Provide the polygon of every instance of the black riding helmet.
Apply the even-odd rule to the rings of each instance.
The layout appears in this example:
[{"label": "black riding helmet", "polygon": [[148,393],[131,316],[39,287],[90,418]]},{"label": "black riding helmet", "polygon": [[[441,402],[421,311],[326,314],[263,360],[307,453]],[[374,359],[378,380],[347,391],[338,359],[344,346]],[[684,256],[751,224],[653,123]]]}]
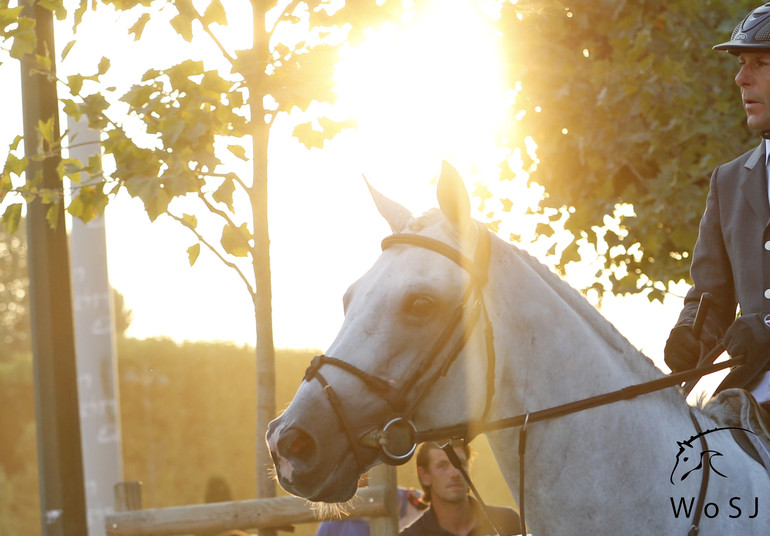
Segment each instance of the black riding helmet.
[{"label": "black riding helmet", "polygon": [[712,48],[715,50],[725,50],[735,55],[743,51],[765,51],[770,52],[770,2],[768,2],[749,13],[742,22],[737,25],[734,30],[729,41],[717,45]]}]

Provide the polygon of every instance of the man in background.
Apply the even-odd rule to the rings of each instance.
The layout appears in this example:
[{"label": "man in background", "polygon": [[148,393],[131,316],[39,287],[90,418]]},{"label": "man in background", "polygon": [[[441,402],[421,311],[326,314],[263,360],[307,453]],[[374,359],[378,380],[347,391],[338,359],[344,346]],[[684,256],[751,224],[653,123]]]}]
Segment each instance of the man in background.
[{"label": "man in background", "polygon": [[[469,495],[469,487],[460,470],[454,467],[445,452],[433,442],[420,444],[416,456],[417,473],[423,490],[422,501],[430,506],[423,514],[401,532],[399,536],[491,536],[497,534],[496,527],[501,531],[501,536],[509,536],[523,533],[518,514],[511,508],[488,506],[491,522],[487,518],[478,502]],[[464,443],[452,445],[467,475],[471,456],[470,447]]]}]

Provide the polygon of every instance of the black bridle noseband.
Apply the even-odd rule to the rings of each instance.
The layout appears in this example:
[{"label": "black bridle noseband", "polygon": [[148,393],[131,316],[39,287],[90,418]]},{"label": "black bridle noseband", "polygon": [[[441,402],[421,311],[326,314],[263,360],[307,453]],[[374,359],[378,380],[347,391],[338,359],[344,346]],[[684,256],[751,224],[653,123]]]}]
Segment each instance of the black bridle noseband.
[{"label": "black bridle noseband", "polygon": [[[479,240],[472,260],[458,250],[436,239],[414,234],[395,234],[384,239],[382,243],[383,251],[397,245],[410,245],[430,250],[451,260],[471,274],[471,280],[460,303],[451,314],[444,328],[414,372],[397,388],[388,382],[338,358],[322,355],[314,357],[303,378],[308,382],[315,378],[319,381],[348,439],[360,469],[366,470],[363,447],[380,449],[382,461],[392,465],[399,465],[407,462],[415,451],[417,431],[411,420],[420,403],[440,378],[445,375],[472,335],[480,316],[485,320],[485,341],[487,357],[487,392],[485,405],[481,421],[485,420],[490,410],[494,393],[495,365],[494,336],[483,298],[483,290],[487,283],[491,249],[490,233],[479,223]],[[320,372],[322,365],[334,366],[355,376],[369,387],[373,393],[385,401],[394,413],[382,426],[358,434],[334,389]]]}]

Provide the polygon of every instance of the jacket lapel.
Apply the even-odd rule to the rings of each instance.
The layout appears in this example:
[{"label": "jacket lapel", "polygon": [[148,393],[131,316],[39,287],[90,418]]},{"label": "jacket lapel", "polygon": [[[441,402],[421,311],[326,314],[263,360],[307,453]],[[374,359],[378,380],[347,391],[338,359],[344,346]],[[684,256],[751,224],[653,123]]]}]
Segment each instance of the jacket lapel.
[{"label": "jacket lapel", "polygon": [[745,167],[747,172],[742,175],[741,182],[742,180],[741,189],[749,204],[755,212],[761,219],[762,222],[767,222],[770,217],[770,202],[768,199],[768,192],[765,161],[765,143],[763,139],[762,142],[754,151],[745,163]]}]

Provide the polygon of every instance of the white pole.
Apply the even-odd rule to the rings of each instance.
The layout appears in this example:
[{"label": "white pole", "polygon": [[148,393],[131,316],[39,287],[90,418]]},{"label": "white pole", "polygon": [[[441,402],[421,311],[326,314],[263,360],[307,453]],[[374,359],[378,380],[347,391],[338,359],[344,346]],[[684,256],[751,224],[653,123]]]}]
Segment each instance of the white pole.
[{"label": "white pole", "polygon": [[[122,481],[122,461],[117,380],[117,369],[111,288],[108,279],[104,218],[97,218],[85,224],[78,218],[73,218],[70,239],[70,254],[77,363],[83,461],[89,536],[105,536],[105,517],[114,512],[112,491],[115,484]],[[80,123],[68,117],[70,156],[86,164],[90,156],[100,154],[99,132],[89,129],[85,118]]]}]

